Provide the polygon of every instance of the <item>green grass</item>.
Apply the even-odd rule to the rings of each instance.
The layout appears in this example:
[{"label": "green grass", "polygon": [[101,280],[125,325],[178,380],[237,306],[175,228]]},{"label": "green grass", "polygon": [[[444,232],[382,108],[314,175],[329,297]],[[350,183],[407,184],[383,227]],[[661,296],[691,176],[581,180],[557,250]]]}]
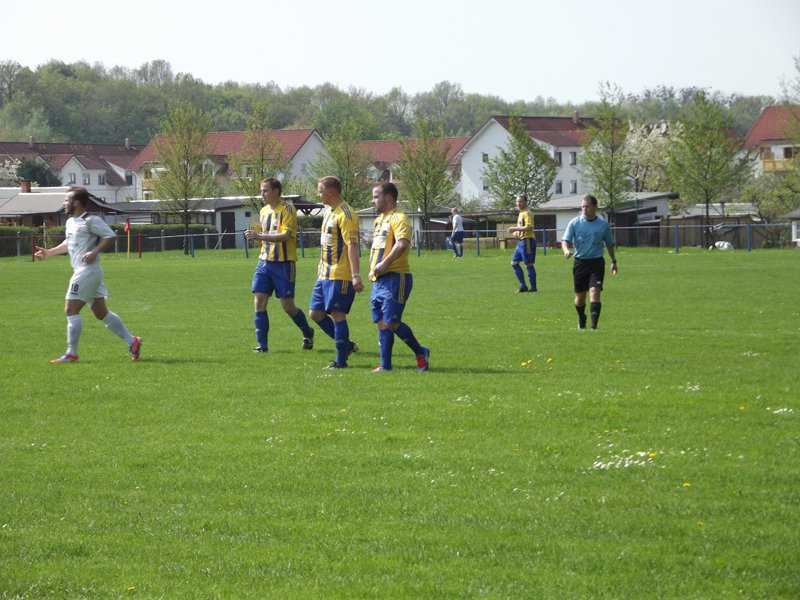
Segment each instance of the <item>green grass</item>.
[{"label": "green grass", "polygon": [[[71,270],[66,256],[35,264],[19,259],[0,260],[0,595],[12,598],[629,598],[797,598],[800,594],[799,312],[800,253],[793,251],[716,252],[619,249],[619,274],[607,279],[599,330],[577,331],[571,291],[571,262],[553,250],[537,259],[540,293],[520,295],[509,263],[511,251],[486,252],[455,261],[445,252],[411,257],[416,283],[404,318],[431,352],[431,371],[418,375],[411,351],[396,341],[393,373],[368,374],[379,362],[377,335],[369,314],[368,291],[358,297],[349,319],[352,337],[362,346],[345,372],[322,371],[334,356],[333,342],[318,330],[314,351],[301,352],[301,335],[274,298],[270,303],[270,354],[255,356],[250,283],[255,262],[234,251],[200,252],[194,260],[172,252],[126,262],[121,254],[104,260],[110,307],[144,343],[142,359],[131,363],[126,346],[85,310],[79,364],[49,364],[66,349],[63,298]],[[298,304],[306,307],[317,265],[311,257],[298,262]]]}]

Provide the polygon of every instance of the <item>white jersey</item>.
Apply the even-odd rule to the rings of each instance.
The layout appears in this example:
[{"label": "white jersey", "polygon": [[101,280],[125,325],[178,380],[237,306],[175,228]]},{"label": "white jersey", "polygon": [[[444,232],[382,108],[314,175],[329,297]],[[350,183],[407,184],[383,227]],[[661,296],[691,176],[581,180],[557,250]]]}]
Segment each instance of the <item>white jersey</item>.
[{"label": "white jersey", "polygon": [[464,231],[462,221],[462,217],[457,214],[453,216],[453,231],[455,232],[459,232]]},{"label": "white jersey", "polygon": [[100,257],[99,255],[91,265],[81,261],[83,255],[93,250],[102,239],[111,238],[116,236],[112,229],[99,217],[84,213],[82,216],[68,218],[66,225],[66,242],[72,267],[76,271],[95,265],[99,266]]}]

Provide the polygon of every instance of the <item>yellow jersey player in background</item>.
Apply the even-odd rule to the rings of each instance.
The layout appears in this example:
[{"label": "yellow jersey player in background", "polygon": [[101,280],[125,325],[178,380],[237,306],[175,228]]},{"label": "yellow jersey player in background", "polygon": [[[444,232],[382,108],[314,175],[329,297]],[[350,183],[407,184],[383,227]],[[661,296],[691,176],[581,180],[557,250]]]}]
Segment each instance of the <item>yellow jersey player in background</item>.
[{"label": "yellow jersey player in background", "polygon": [[[524,292],[537,292],[536,275],[534,264],[535,260],[536,242],[534,230],[534,218],[532,213],[527,207],[528,199],[523,193],[516,197],[516,204],[519,211],[517,226],[508,228],[506,232],[515,234],[519,241],[512,257],[511,264],[520,283],[517,293]],[[527,287],[520,262],[525,263],[530,281],[530,288]]]},{"label": "yellow jersey player in background", "polygon": [[379,214],[374,223],[369,277],[373,284],[371,303],[373,321],[378,327],[381,363],[372,373],[392,371],[392,353],[395,334],[416,354],[418,372],[428,371],[430,350],[420,345],[409,326],[401,320],[413,283],[408,257],[412,228],[408,217],[397,208],[398,191],[394,183],[384,182],[373,187],[372,204]]},{"label": "yellow jersey player in background", "polygon": [[260,212],[261,233],[249,229],[244,232],[247,240],[261,240],[262,248],[252,283],[255,311],[254,323],[258,346],[253,351],[257,353],[268,353],[268,343],[269,321],[267,310],[268,301],[274,292],[283,309],[303,333],[302,349],[313,349],[314,330],[309,326],[305,314],[296,307],[295,300],[296,244],[297,224],[296,209],[291,204],[281,200],[282,184],[278,179],[270,177],[263,180],[260,184],[263,206]]},{"label": "yellow jersey player in background", "polygon": [[342,184],[338,178],[330,176],[319,179],[317,194],[323,204],[327,207],[321,230],[321,257],[318,269],[318,279],[312,292],[309,315],[329,337],[334,339],[337,357],[326,369],[347,368],[347,358],[358,349],[358,345],[349,338],[349,327],[346,319],[357,291],[361,292],[364,288],[359,269],[358,239],[359,218],[354,209],[347,204],[342,197]]}]

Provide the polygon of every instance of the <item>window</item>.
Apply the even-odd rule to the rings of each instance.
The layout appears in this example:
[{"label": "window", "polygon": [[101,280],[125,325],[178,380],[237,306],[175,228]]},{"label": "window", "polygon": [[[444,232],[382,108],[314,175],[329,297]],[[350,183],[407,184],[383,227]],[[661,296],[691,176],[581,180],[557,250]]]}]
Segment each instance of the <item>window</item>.
[{"label": "window", "polygon": [[570,194],[577,194],[577,182],[576,180],[572,180],[571,182],[570,180]]},{"label": "window", "polygon": [[145,168],[144,171],[144,178],[145,180],[149,180],[152,179],[152,169],[150,168]]},{"label": "window", "polygon": [[87,173],[83,173],[82,176],[82,184],[85,185],[90,185],[90,174]]},{"label": "window", "polygon": [[763,160],[771,160],[774,158],[772,153],[771,148],[766,147],[762,147],[761,149],[760,147],[760,159]]},{"label": "window", "polygon": [[301,163],[301,172],[305,172],[307,168],[307,164],[305,163]]},{"label": "window", "polygon": [[126,186],[127,185],[132,185],[133,183],[133,176],[129,174],[127,175],[125,175]]},{"label": "window", "polygon": [[562,154],[559,150],[554,153],[554,159],[556,163],[556,164],[561,165],[562,163]]},{"label": "window", "polygon": [[98,177],[98,182],[97,180],[98,185],[105,185],[106,181],[105,180],[105,174],[99,174]]},{"label": "window", "polygon": [[555,194],[563,194],[563,186],[561,181],[556,181],[555,184]]},{"label": "window", "polygon": [[482,153],[482,162],[487,163],[489,162],[489,157],[487,153]]},{"label": "window", "polygon": [[75,184],[76,182],[76,174],[74,173],[69,173],[69,177],[68,182],[70,184]]},{"label": "window", "polygon": [[570,160],[569,164],[572,165],[576,165],[577,163],[577,152],[572,152],[568,153],[570,154]]},{"label": "window", "polygon": [[489,187],[488,185],[484,184],[483,186],[483,190],[486,191],[488,191]]},{"label": "window", "polygon": [[246,211],[245,213],[245,217],[247,218],[251,218],[251,213],[250,211]]},{"label": "window", "polygon": [[797,154],[796,150],[792,147],[784,147],[784,159],[790,159],[794,158]]}]

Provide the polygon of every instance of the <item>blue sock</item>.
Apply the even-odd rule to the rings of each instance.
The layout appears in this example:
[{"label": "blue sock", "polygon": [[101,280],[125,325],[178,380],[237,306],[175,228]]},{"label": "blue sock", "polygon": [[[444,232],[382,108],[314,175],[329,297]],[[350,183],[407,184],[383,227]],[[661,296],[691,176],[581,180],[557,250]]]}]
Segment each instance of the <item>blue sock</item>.
[{"label": "blue sock", "polygon": [[384,330],[379,330],[379,342],[380,348],[381,366],[385,369],[392,369],[392,353],[395,333],[388,329]]},{"label": "blue sock", "polygon": [[349,333],[349,327],[347,321],[343,320],[333,324],[335,332],[334,338],[337,355],[336,361],[339,365],[346,366],[347,364],[347,352],[350,346]]},{"label": "blue sock", "polygon": [[527,270],[528,276],[530,280],[530,289],[534,291],[537,290],[536,279],[536,273],[534,265],[528,265]]},{"label": "blue sock", "polygon": [[415,337],[410,327],[406,323],[401,323],[394,333],[413,351],[415,356],[423,354],[423,349]]},{"label": "blue sock", "polygon": [[329,336],[330,338],[335,339],[335,331],[334,324],[330,316],[326,315],[324,319],[317,322],[318,326],[321,328],[323,332]]},{"label": "blue sock", "polygon": [[302,310],[298,309],[295,315],[291,318],[293,321],[303,333],[304,337],[309,337],[313,334],[313,330],[309,325],[305,314]]},{"label": "blue sock", "polygon": [[512,266],[519,281],[522,287],[527,287],[525,281],[524,275],[521,267],[518,262],[517,264],[512,265]]},{"label": "blue sock", "polygon": [[267,311],[256,311],[254,320],[257,342],[261,348],[268,348],[268,342],[269,320]]}]

